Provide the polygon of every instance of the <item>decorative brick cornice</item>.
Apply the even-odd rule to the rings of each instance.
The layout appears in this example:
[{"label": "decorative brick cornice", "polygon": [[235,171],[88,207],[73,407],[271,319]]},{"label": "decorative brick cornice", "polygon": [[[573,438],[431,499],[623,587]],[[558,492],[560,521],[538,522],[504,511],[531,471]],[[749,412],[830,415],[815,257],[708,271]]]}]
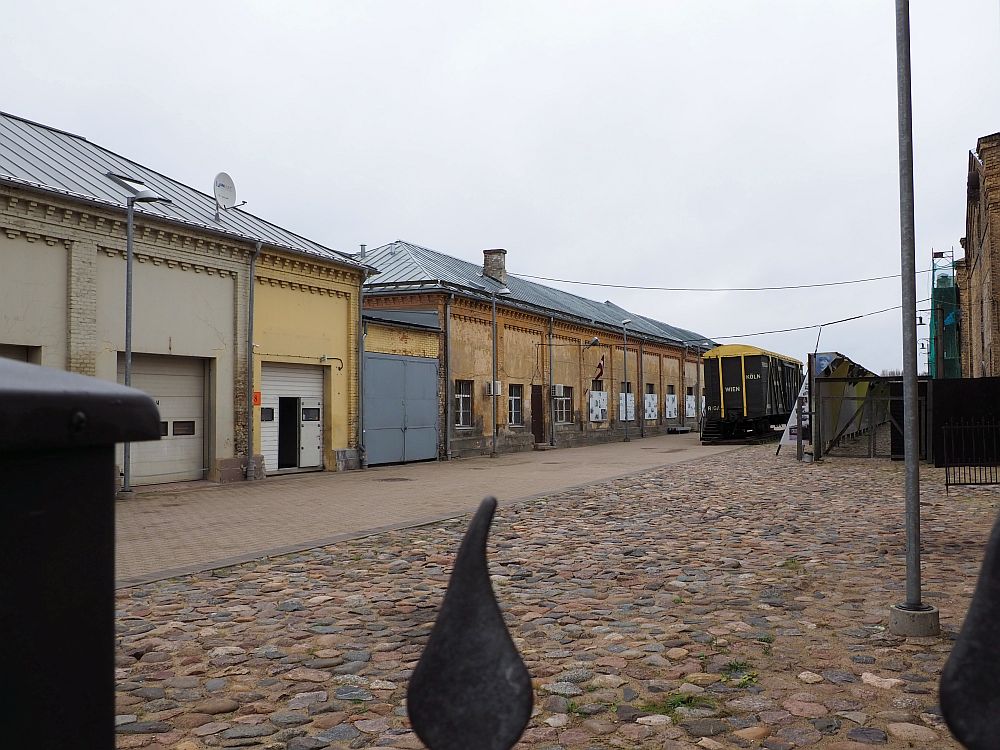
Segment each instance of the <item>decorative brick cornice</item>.
[{"label": "decorative brick cornice", "polygon": [[49,246],[60,244],[67,248],[72,247],[72,240],[64,238],[53,236],[51,234],[34,232],[16,228],[4,225],[0,228],[7,237],[11,239],[15,239],[23,236],[29,243],[40,241]]},{"label": "decorative brick cornice", "polygon": [[355,271],[329,264],[318,259],[314,261],[305,257],[286,255],[264,251],[258,259],[257,266],[258,270],[269,270],[273,272],[282,272],[351,285],[359,285],[361,276]]},{"label": "decorative brick cornice", "polygon": [[[133,257],[136,263],[149,263],[155,266],[165,266],[171,269],[179,269],[183,271],[192,271],[196,273],[204,273],[209,276],[216,275],[223,277],[236,278],[238,274],[235,270],[174,258],[148,253],[144,248],[133,251]],[[108,257],[120,257],[124,259],[126,254],[125,250],[103,246],[98,246],[99,252],[103,253]]]},{"label": "decorative brick cornice", "polygon": [[353,295],[349,292],[339,289],[296,281],[278,277],[272,277],[259,275],[255,277],[259,284],[277,288],[287,289],[339,298],[351,299]]}]

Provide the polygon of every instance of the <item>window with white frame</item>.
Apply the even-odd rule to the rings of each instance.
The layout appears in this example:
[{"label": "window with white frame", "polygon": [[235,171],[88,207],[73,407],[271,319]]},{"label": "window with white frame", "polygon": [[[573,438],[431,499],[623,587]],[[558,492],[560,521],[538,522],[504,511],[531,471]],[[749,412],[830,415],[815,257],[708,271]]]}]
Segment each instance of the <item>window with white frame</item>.
[{"label": "window with white frame", "polygon": [[554,399],[555,421],[558,423],[569,423],[573,422],[573,387],[563,386],[563,396],[556,396]]},{"label": "window with white frame", "polygon": [[523,426],[523,385],[519,384],[509,384],[508,391],[508,424],[518,426]]},{"label": "window with white frame", "polygon": [[473,426],[472,404],[473,386],[473,381],[467,380],[456,380],[454,393],[455,399],[454,410],[455,408],[455,427],[468,428]]}]

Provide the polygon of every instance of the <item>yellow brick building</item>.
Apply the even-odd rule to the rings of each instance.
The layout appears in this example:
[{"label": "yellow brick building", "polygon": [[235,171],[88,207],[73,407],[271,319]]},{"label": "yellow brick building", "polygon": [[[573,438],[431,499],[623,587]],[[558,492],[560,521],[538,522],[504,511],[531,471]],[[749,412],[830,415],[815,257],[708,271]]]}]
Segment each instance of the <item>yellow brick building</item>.
[{"label": "yellow brick building", "polygon": [[[700,353],[714,344],[698,334],[628,312],[612,303],[599,303],[506,274],[504,250],[485,250],[483,267],[399,240],[369,252],[363,259],[380,270],[365,286],[365,312],[431,311],[442,321],[439,360],[440,456],[463,456],[529,449],[536,445],[567,446],[696,428],[701,377]],[[388,330],[378,340],[396,335]]]}]

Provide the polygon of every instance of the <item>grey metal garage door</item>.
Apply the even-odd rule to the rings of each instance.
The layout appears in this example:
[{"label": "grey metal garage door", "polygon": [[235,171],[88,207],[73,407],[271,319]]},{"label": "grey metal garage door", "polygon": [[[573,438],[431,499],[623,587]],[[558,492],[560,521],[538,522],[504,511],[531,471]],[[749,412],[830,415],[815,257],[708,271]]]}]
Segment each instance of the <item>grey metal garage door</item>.
[{"label": "grey metal garage door", "polygon": [[436,359],[371,353],[365,353],[364,361],[364,438],[367,460],[370,465],[433,459],[437,457],[438,432],[438,363]]}]

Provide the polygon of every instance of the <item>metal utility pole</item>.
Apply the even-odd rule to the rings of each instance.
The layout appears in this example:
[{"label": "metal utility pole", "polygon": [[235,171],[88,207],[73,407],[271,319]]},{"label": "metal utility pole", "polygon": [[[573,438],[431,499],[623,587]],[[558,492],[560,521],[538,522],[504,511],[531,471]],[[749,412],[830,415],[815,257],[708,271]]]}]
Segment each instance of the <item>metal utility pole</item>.
[{"label": "metal utility pole", "polygon": [[492,295],[492,379],[489,390],[491,394],[492,416],[492,436],[491,457],[496,457],[497,453],[496,449],[497,439],[497,406],[496,402],[497,396],[496,390],[497,372],[497,331],[496,308],[496,291]]},{"label": "metal utility pole", "polygon": [[628,431],[628,404],[629,386],[627,364],[627,324],[631,322],[631,318],[622,321],[624,351],[623,352],[623,369],[624,383],[623,406],[624,438],[623,442],[630,442]]},{"label": "metal utility pole", "polygon": [[[131,387],[132,363],[132,327],[133,305],[133,247],[134,225],[134,209],[135,199],[132,195],[127,200],[126,251],[126,289],[125,312],[125,348],[124,383],[125,387]],[[131,493],[130,442],[125,442],[123,446],[123,481],[121,492],[126,493]]]},{"label": "metal utility pole", "polygon": [[897,97],[900,200],[903,364],[906,552],[906,599],[904,603],[890,606],[889,631],[899,635],[924,636],[938,634],[939,618],[937,609],[921,602],[919,475],[919,430],[918,417],[917,362],[914,202],[911,83],[910,66],[909,0],[896,0]]}]

